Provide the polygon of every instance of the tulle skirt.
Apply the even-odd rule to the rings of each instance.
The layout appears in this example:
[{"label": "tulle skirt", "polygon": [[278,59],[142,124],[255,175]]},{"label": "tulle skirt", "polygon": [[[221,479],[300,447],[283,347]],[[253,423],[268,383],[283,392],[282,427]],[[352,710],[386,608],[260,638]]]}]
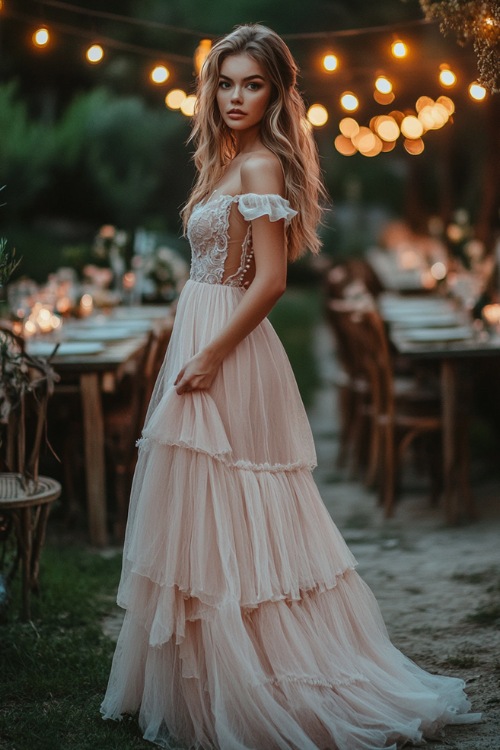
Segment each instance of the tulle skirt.
[{"label": "tulle skirt", "polygon": [[236,750],[377,750],[436,736],[445,724],[479,721],[479,714],[470,714],[462,680],[426,673],[391,645],[374,596],[355,571],[355,561],[320,498],[311,473],[316,461],[311,432],[288,359],[269,321],[263,321],[223,362],[211,390],[178,395],[172,385],[180,368],[223,328],[245,292],[239,288],[188,281],[181,295],[169,350],[148,409],[131,496],[118,601],[126,611],[102,708],[105,719],[137,713],[145,738],[163,747]]}]

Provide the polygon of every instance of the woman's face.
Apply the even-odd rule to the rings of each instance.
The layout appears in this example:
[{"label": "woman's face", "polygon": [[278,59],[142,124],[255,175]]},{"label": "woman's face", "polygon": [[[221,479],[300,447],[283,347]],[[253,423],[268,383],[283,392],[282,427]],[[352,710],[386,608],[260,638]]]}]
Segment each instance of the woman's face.
[{"label": "woman's face", "polygon": [[226,57],[221,65],[217,96],[217,102],[221,116],[228,127],[233,130],[241,132],[259,125],[263,118],[270,100],[272,89],[272,85],[263,66],[247,54],[239,54]]}]

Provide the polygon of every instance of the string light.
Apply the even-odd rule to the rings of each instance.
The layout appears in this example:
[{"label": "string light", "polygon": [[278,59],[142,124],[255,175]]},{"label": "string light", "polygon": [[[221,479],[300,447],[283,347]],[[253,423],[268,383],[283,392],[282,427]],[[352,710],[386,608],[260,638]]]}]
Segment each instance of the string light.
[{"label": "string light", "polygon": [[101,45],[97,44],[93,44],[87,49],[86,53],[86,57],[89,63],[96,64],[101,62],[104,56],[104,51]]},{"label": "string light", "polygon": [[446,87],[450,87],[455,85],[457,78],[455,74],[445,63],[440,66],[439,80],[442,85]]},{"label": "string light", "polygon": [[351,92],[345,92],[341,95],[340,102],[344,110],[349,111],[356,111],[359,106],[359,101],[357,97]]},{"label": "string light", "polygon": [[375,82],[375,87],[377,91],[383,94],[388,94],[392,92],[393,87],[391,82],[384,76],[378,76]]},{"label": "string light", "polygon": [[197,99],[195,95],[188,95],[183,101],[180,106],[180,109],[183,114],[189,117],[193,116],[194,114],[196,102]]},{"label": "string light", "polygon": [[469,94],[472,99],[476,101],[481,101],[485,99],[486,95],[486,89],[477,82],[472,82],[469,87]]},{"label": "string light", "polygon": [[173,89],[168,92],[165,98],[165,102],[168,107],[173,110],[179,110],[181,107],[187,96],[185,92],[181,89]]},{"label": "string light", "polygon": [[328,113],[326,109],[323,105],[319,104],[314,104],[309,107],[307,114],[307,119],[313,126],[317,127],[321,127],[327,123],[328,119]]},{"label": "string light", "polygon": [[40,47],[44,47],[49,43],[50,37],[48,30],[45,26],[41,26],[33,34],[32,38],[34,45]]},{"label": "string light", "polygon": [[332,72],[336,70],[338,66],[338,60],[337,56],[332,53],[327,53],[329,54],[324,55],[322,63],[325,70],[329,72]]},{"label": "string light", "polygon": [[392,43],[391,47],[391,51],[392,55],[396,58],[401,59],[407,56],[408,52],[408,47],[406,43],[401,40],[397,40]]},{"label": "string light", "polygon": [[161,64],[155,66],[151,72],[150,77],[152,81],[156,84],[162,84],[166,82],[170,76],[170,72],[166,66]]},{"label": "string light", "polygon": [[341,134],[348,138],[351,138],[356,135],[359,131],[359,125],[355,119],[347,117],[342,119],[339,124],[339,128],[341,132]]}]

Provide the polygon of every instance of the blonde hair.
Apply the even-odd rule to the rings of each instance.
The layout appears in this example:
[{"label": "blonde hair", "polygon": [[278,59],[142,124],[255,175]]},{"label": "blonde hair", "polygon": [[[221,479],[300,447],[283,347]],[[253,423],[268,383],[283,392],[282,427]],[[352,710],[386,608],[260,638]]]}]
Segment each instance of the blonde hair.
[{"label": "blonde hair", "polygon": [[269,76],[272,86],[271,99],[261,124],[260,134],[263,145],[276,155],[282,165],[285,182],[285,197],[298,214],[287,227],[288,260],[295,260],[308,249],[315,254],[319,252],[321,244],[316,230],[321,218],[320,200],[328,198],[321,179],[317,149],[305,113],[305,106],[297,87],[297,66],[286,44],[277,34],[264,25],[241,25],[214,45],[206,59],[198,81],[197,104],[190,141],[195,143],[194,161],[198,171],[196,182],[182,213],[185,228],[194,206],[209,196],[222,176],[224,169],[237,153],[234,136],[221,117],[216,100],[221,66],[225,58],[231,55],[247,54],[263,66]]}]

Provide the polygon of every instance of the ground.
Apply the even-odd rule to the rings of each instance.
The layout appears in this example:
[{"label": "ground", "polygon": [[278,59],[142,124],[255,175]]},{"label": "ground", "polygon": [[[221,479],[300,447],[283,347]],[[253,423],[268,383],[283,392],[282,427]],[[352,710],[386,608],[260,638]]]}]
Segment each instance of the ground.
[{"label": "ground", "polygon": [[[309,414],[318,452],[318,466],[315,477],[326,505],[357,559],[359,572],[372,589],[378,600],[392,640],[405,654],[430,672],[456,676],[465,680],[473,711],[483,712],[483,723],[448,728],[443,740],[430,744],[436,750],[500,750],[500,528],[500,482],[498,476],[485,480],[476,491],[479,520],[457,527],[446,527],[441,507],[431,507],[426,496],[426,481],[407,473],[403,484],[404,493],[390,522],[384,519],[373,492],[365,490],[360,481],[346,476],[346,471],[336,468],[337,442],[337,427],[334,390],[332,382],[334,364],[328,332],[320,327],[317,332],[316,347],[321,369],[322,383]],[[115,637],[120,623],[120,615],[112,615],[104,623],[105,631]]]}]

